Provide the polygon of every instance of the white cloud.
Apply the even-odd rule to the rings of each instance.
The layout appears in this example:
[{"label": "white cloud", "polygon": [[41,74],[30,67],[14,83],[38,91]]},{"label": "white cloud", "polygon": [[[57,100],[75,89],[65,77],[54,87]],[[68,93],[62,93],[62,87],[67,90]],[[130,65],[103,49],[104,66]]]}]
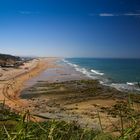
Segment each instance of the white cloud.
[{"label": "white cloud", "polygon": [[90,13],[89,16],[96,16],[105,17],[109,17],[122,16],[127,16],[140,17],[140,13],[125,13],[121,14],[111,13],[100,13],[98,14]]},{"label": "white cloud", "polygon": [[126,14],[122,14],[125,16],[140,16],[140,13],[124,13]]},{"label": "white cloud", "polygon": [[99,16],[104,17],[109,17],[116,16],[116,15],[109,13],[100,13]]},{"label": "white cloud", "polygon": [[27,14],[27,15],[32,13],[28,11],[19,11],[20,14]]},{"label": "white cloud", "polygon": [[120,16],[119,14],[109,13],[100,13],[98,14],[90,13],[89,16],[94,16],[107,17]]},{"label": "white cloud", "polygon": [[19,11],[20,14],[26,15],[30,15],[39,14],[41,12],[29,11]]}]

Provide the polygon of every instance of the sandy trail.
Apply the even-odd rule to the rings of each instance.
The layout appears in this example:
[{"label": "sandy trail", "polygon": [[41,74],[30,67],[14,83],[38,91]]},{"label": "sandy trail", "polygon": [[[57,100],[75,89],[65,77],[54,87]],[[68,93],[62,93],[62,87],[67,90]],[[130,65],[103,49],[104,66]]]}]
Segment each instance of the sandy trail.
[{"label": "sandy trail", "polygon": [[[33,65],[28,63],[29,64],[25,64],[25,67],[19,70],[10,70],[6,71],[6,75],[5,72],[3,75],[6,77],[1,77],[0,88],[0,98],[2,101],[5,100],[5,104],[9,106],[12,109],[18,112],[20,112],[24,110],[26,110],[26,108],[30,103],[29,99],[28,101],[21,98],[20,100],[19,95],[21,91],[24,87],[24,83],[31,78],[37,76],[39,73],[48,68],[54,68],[56,66],[55,61],[56,63],[56,58],[41,58],[33,62],[29,62],[32,63],[33,63]],[[28,66],[28,70],[24,68]]]}]

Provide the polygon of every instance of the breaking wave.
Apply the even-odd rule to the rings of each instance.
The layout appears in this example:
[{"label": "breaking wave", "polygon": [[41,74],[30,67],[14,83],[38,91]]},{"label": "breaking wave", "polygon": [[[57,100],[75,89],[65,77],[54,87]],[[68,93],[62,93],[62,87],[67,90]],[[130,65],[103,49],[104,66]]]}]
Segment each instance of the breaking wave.
[{"label": "breaking wave", "polygon": [[92,69],[91,72],[92,72],[98,75],[104,75],[104,73],[101,73],[97,71]]},{"label": "breaking wave", "polygon": [[73,67],[74,67],[75,70],[82,73],[88,77],[90,78],[97,79],[98,79],[97,76],[98,75],[102,76],[103,75],[105,74],[103,73],[99,73],[101,72],[91,69],[91,70],[84,68],[83,68],[76,64],[71,63],[68,61],[64,59],[63,58],[63,62],[64,62]]},{"label": "breaking wave", "polygon": [[76,71],[80,72],[90,78],[99,80],[100,84],[113,87],[117,89],[117,90],[126,91],[140,91],[140,87],[138,87],[138,83],[137,82],[133,82],[119,83],[112,83],[106,76],[105,78],[105,74],[100,72],[100,71],[97,70],[84,68],[76,64],[74,64],[64,59],[63,58],[63,62],[67,63],[69,65],[75,69]]}]

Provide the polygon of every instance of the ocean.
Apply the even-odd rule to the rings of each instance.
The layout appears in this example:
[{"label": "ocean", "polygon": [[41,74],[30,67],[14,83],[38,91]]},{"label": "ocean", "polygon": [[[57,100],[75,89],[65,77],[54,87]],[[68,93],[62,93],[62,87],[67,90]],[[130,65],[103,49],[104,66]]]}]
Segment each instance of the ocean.
[{"label": "ocean", "polygon": [[140,59],[118,59],[96,58],[67,58],[62,61],[73,67],[75,70],[80,72],[89,77],[93,79],[97,79],[99,80],[101,84],[108,85],[109,85],[118,89],[123,90],[133,90],[140,91],[139,83],[140,81]]}]

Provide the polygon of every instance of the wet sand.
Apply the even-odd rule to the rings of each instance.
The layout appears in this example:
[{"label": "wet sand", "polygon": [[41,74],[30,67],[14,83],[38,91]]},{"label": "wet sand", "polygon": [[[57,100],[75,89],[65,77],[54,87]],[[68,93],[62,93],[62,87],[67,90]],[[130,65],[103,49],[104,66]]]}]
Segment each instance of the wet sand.
[{"label": "wet sand", "polygon": [[20,93],[24,88],[24,83],[31,78],[36,76],[44,70],[48,68],[53,68],[55,67],[55,63],[57,59],[58,58],[38,58],[24,64],[24,66],[22,66],[16,69],[15,68],[11,68],[3,69],[1,67],[0,73],[1,71],[2,75],[0,78],[0,98],[2,102],[5,101],[5,104],[9,106],[10,108],[15,110],[16,111],[20,112],[26,109],[26,106],[31,103],[27,100],[26,100],[19,98]]}]

